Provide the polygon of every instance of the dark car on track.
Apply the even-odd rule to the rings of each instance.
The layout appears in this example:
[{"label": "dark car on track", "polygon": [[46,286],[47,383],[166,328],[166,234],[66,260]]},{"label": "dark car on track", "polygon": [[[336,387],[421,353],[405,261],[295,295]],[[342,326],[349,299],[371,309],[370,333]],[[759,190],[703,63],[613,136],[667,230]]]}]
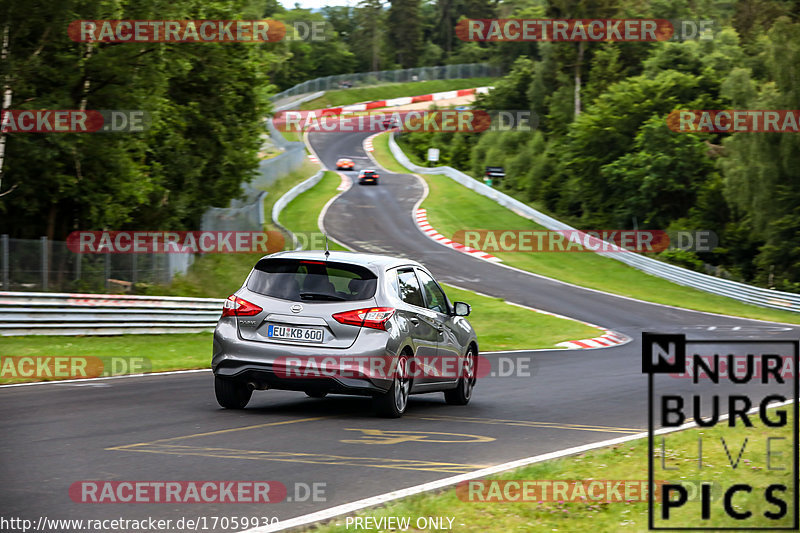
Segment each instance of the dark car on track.
[{"label": "dark car on track", "polygon": [[[217,401],[224,408],[241,409],[247,405],[254,390],[280,389],[305,392],[309,397],[320,398],[330,393],[371,396],[378,413],[390,417],[403,416],[410,394],[443,392],[448,404],[465,405],[470,401],[476,378],[478,347],[476,334],[466,317],[472,309],[464,302],[452,303],[430,273],[418,262],[379,255],[345,252],[278,252],[260,259],[240,289],[228,298],[214,334],[212,367]],[[449,364],[451,372],[434,367],[445,364]]]},{"label": "dark car on track", "polygon": [[374,170],[369,169],[365,169],[360,172],[358,176],[358,182],[360,185],[367,184],[372,184],[377,185],[379,182],[379,174]]}]

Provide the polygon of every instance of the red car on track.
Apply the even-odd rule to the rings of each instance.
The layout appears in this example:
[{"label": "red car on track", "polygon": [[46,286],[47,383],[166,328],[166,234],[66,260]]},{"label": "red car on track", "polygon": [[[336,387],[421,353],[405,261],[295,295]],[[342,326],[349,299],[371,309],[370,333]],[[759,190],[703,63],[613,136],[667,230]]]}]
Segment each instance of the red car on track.
[{"label": "red car on track", "polygon": [[336,165],[337,170],[354,170],[354,163],[352,160],[345,158],[341,158],[337,160]]}]

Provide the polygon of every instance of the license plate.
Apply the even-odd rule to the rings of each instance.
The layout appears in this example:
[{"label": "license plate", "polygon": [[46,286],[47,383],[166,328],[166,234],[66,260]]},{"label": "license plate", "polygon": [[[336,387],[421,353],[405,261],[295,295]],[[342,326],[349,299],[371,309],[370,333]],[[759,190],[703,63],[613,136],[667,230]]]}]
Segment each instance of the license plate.
[{"label": "license plate", "polygon": [[287,326],[269,325],[267,335],[269,338],[298,341],[319,343],[323,342],[323,330],[319,328],[291,327]]}]

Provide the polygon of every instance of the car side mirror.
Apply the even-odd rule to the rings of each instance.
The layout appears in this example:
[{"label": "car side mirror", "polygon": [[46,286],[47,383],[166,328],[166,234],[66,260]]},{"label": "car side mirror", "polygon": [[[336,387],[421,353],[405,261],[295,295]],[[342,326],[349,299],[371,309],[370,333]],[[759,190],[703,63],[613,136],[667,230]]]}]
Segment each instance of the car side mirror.
[{"label": "car side mirror", "polygon": [[464,302],[454,302],[454,316],[468,316],[471,312],[471,306]]}]

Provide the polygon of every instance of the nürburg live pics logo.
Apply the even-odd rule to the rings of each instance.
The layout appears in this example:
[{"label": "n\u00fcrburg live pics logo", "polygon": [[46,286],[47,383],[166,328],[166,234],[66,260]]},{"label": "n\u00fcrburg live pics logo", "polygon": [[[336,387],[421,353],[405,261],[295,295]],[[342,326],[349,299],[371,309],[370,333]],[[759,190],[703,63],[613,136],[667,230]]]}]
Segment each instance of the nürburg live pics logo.
[{"label": "n\u00fcrburg live pics logo", "polygon": [[[755,340],[746,332],[740,332],[740,339],[687,340],[684,334],[643,333],[642,372],[648,374],[648,484],[663,483],[657,495],[649,491],[649,530],[798,530],[798,355],[800,340]],[[693,432],[676,430],[697,425]],[[682,483],[688,479],[697,481],[690,484]]]}]

